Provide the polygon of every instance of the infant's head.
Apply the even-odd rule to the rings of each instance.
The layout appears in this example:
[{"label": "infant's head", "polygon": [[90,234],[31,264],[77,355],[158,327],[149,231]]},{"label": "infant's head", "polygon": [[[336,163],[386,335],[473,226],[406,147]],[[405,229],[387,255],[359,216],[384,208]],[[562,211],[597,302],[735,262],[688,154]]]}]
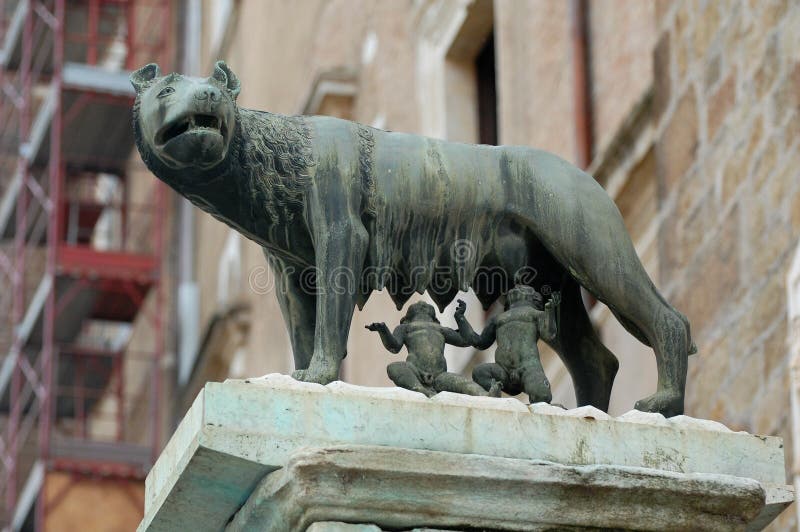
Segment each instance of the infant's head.
[{"label": "infant's head", "polygon": [[419,301],[409,306],[407,313],[401,320],[401,324],[411,321],[431,321],[436,323],[440,323],[436,317],[434,306],[431,305],[422,301]]},{"label": "infant's head", "polygon": [[543,300],[542,295],[533,288],[526,285],[517,285],[508,292],[506,296],[508,307],[520,302],[526,302],[532,305],[539,310],[543,310]]}]

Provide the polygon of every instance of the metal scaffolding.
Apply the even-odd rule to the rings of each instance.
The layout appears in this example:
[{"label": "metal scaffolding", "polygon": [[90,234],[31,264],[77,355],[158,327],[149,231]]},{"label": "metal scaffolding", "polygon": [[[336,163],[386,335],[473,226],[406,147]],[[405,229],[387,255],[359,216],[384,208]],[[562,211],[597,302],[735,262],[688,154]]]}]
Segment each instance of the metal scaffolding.
[{"label": "metal scaffolding", "polygon": [[0,490],[0,528],[15,530],[33,522],[36,530],[43,530],[48,512],[64,499],[66,488],[45,496],[48,475],[54,472],[109,479],[142,479],[157,455],[160,443],[161,360],[164,347],[164,320],[162,286],[165,191],[156,181],[134,182],[128,172],[133,151],[130,112],[134,96],[127,78],[129,69],[156,59],[168,69],[172,62],[172,2],[168,0],[0,0],[0,318]]}]

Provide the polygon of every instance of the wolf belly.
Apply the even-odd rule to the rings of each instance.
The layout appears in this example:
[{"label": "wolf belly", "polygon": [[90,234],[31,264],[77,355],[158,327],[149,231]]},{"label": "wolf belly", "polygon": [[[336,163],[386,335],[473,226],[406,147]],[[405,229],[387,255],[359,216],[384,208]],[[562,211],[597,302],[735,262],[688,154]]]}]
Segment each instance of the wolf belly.
[{"label": "wolf belly", "polygon": [[513,179],[503,181],[502,175],[509,172],[507,149],[487,146],[473,146],[395,133],[376,135],[373,158],[375,214],[364,219],[370,238],[362,285],[362,305],[371,290],[387,290],[399,308],[415,293],[428,292],[440,308],[449,304],[458,292],[473,288],[486,307],[512,286],[514,275],[532,273],[531,254],[542,249],[537,239],[518,218],[523,210],[526,218],[535,214],[520,204],[533,196],[533,168],[515,165]]}]

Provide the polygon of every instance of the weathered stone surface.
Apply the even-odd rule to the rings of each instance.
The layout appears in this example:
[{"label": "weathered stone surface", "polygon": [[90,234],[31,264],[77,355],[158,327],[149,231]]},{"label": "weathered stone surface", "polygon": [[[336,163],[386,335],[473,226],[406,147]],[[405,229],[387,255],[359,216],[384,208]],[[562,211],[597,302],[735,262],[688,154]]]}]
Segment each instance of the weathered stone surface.
[{"label": "weathered stone surface", "polygon": [[[272,373],[257,378],[245,379],[243,382],[247,384],[257,384],[276,388],[280,388],[288,390],[311,391],[325,392],[331,389],[321,384],[299,381],[289,375],[277,373]],[[347,386],[347,384],[342,382],[338,382],[337,387]],[[382,390],[390,390],[387,387]]]},{"label": "weathered stone surface", "polygon": [[666,418],[662,415],[657,413],[642,412],[637,410],[632,410],[617,418],[618,420],[633,423],[647,424],[653,426],[666,426],[667,422]]},{"label": "weathered stone surface", "polygon": [[334,394],[353,395],[379,397],[387,399],[393,399],[409,401],[425,402],[428,398],[421,393],[397,387],[368,387],[355,385],[341,381],[335,381],[323,387],[327,391]]},{"label": "weathered stone surface", "polygon": [[718,131],[720,126],[735,102],[736,92],[736,79],[735,74],[731,74],[709,101],[707,131],[708,139],[713,141]]},{"label": "weathered stone surface", "polygon": [[671,75],[670,50],[670,35],[666,31],[659,40],[655,48],[653,64],[654,72],[654,90],[653,113],[654,118],[657,122],[665,110],[669,102],[671,94],[671,83],[672,79]]},{"label": "weathered stone surface", "polygon": [[381,447],[342,446],[333,448],[300,450],[291,456],[285,468],[267,476],[227,527],[226,532],[262,531],[267,532],[301,531],[317,520],[338,520],[356,522],[366,517],[386,530],[418,526],[504,530],[541,530],[545,527],[586,527],[620,530],[741,530],[760,513],[766,497],[764,488],[755,480],[723,475],[673,473],[640,468],[609,466],[573,466],[536,461]]},{"label": "weathered stone surface", "polygon": [[[614,420],[592,407],[568,410],[548,405],[527,405],[512,399],[500,400],[443,393],[430,400],[417,393],[394,389],[368,389],[334,383],[326,386],[299,382],[272,375],[259,379],[207,384],[158,460],[146,481],[146,515],[139,530],[220,530],[266,476],[285,466],[296,452],[305,447],[319,448],[343,445],[382,446],[396,451],[412,449],[590,467],[643,468],[659,473],[722,475],[747,478],[768,487],[785,484],[783,449],[780,439],[727,431],[718,424],[681,416],[667,420],[657,414],[629,413]],[[771,516],[784,507],[783,503],[768,507]],[[493,481],[483,478],[482,483],[494,490]]]},{"label": "weathered stone surface", "polygon": [[741,244],[740,213],[736,207],[730,212],[710,243],[693,258],[694,262],[689,268],[680,292],[676,298],[680,307],[686,310],[687,314],[694,316],[693,323],[698,323],[698,330],[705,330],[728,301],[734,297],[740,284],[740,263],[738,256]]},{"label": "weathered stone surface", "polygon": [[767,526],[779,515],[783,509],[794,501],[795,495],[794,491],[791,486],[775,485],[767,486],[765,502],[768,508],[773,507],[773,511],[765,511],[748,524],[747,531],[756,531],[761,530]]},{"label": "weathered stone surface", "polygon": [[788,341],[788,330],[786,320],[781,320],[773,330],[768,335],[764,341],[765,361],[764,375],[768,378],[775,373],[788,376]]},{"label": "weathered stone surface", "polygon": [[557,414],[558,415],[581,418],[591,420],[607,420],[612,418],[608,414],[594,407],[588,405],[572,409],[563,411]]},{"label": "weathered stone surface", "polygon": [[760,67],[756,73],[754,81],[755,87],[755,96],[760,99],[763,98],[772,86],[778,75],[780,67],[777,36],[773,35],[769,40]]},{"label": "weathered stone surface", "polygon": [[448,392],[441,392],[429,400],[433,403],[443,405],[457,406],[473,408],[478,408],[485,407],[493,409],[506,410],[512,412],[528,412],[528,407],[520,401],[512,398],[498,398],[471,396]]},{"label": "weathered stone surface", "polygon": [[733,195],[741,184],[748,178],[752,160],[755,153],[761,141],[764,131],[764,121],[763,116],[759,116],[754,119],[752,123],[747,124],[747,130],[741,133],[747,132],[746,141],[741,144],[736,146],[732,157],[728,159],[723,172],[722,179],[722,202],[724,206]]},{"label": "weathered stone surface", "polygon": [[656,147],[657,166],[659,177],[665,190],[671,190],[689,168],[694,160],[698,139],[697,105],[694,91],[689,87],[678,102],[677,106],[665,128],[661,140]]},{"label": "weathered stone surface", "polygon": [[721,68],[721,56],[716,55],[709,60],[705,67],[704,80],[704,89],[707,91],[716,84],[719,79]]},{"label": "weathered stone surface", "polygon": [[677,9],[674,20],[675,33],[682,37],[675,42],[675,51],[677,71],[675,73],[676,80],[681,81],[685,79],[690,67],[691,37],[691,19],[694,11],[689,3],[681,3]]},{"label": "weathered stone surface", "polygon": [[676,416],[667,420],[666,423],[671,426],[684,429],[692,429],[725,432],[731,432],[730,429],[721,423],[712,420],[698,419],[683,415],[681,416]]},{"label": "weathered stone surface", "polygon": [[718,32],[720,21],[716,3],[711,3],[704,6],[700,6],[696,7],[694,30],[693,51],[698,58],[702,58],[708,49],[710,44]]},{"label": "weathered stone surface", "polygon": [[306,532],[381,532],[381,529],[375,525],[369,524],[355,524],[332,521],[320,521],[311,524],[306,530]]},{"label": "weathered stone surface", "polygon": [[561,415],[565,409],[559,406],[554,405],[546,403],[535,403],[528,406],[530,410],[533,414],[554,415]]}]

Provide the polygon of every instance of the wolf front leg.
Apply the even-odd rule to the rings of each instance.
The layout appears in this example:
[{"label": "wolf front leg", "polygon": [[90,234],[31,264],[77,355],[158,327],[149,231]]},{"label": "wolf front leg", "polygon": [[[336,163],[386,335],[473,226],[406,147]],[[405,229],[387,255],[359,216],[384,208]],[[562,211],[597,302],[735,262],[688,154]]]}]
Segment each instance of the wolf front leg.
[{"label": "wolf front leg", "polygon": [[303,266],[290,264],[269,254],[265,249],[265,255],[275,277],[276,294],[284,321],[290,338],[296,370],[305,369],[309,366],[313,352],[316,315],[316,298],[313,286],[309,283],[304,282],[307,271]]},{"label": "wolf front leg", "polygon": [[315,231],[316,271],[317,292],[315,333],[313,354],[308,368],[295,371],[292,375],[299,380],[326,384],[338,379],[341,363],[345,355],[351,322],[360,285],[362,270],[368,242],[368,234],[360,221],[354,220],[324,225]]}]

